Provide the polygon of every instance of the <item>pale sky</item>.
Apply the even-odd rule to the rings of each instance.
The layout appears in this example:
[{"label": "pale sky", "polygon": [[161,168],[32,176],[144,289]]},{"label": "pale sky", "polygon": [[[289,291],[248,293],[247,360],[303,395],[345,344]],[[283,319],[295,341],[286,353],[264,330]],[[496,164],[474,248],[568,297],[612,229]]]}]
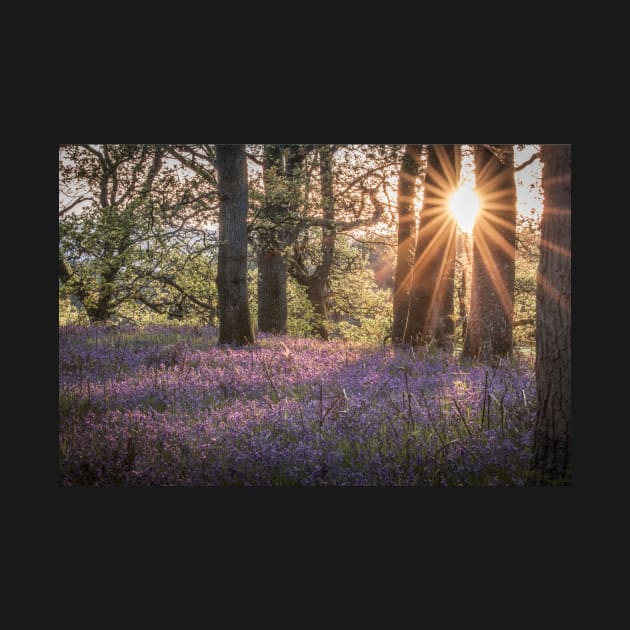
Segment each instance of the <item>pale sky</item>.
[{"label": "pale sky", "polygon": [[[542,167],[540,160],[536,160],[524,169],[516,173],[517,193],[517,199],[518,213],[528,215],[533,207],[538,216],[542,211],[542,193],[540,187],[540,182]],[[537,148],[537,145],[527,145],[521,150],[515,148],[515,162],[516,166],[524,162],[531,157]],[[465,157],[462,163],[463,175],[465,179],[472,172],[472,158]],[[60,204],[66,204],[69,200],[62,192],[60,195]],[[79,210],[80,206],[75,209]]]},{"label": "pale sky", "polygon": [[[517,200],[518,212],[524,214],[529,214],[531,208],[535,208],[537,216],[541,214],[543,205],[541,185],[542,165],[539,158],[522,170],[516,173],[517,193]],[[526,145],[522,151],[515,149],[515,162],[516,166],[526,161],[537,150],[537,145]],[[535,185],[533,189],[529,189],[531,185]]]},{"label": "pale sky", "polygon": [[[540,186],[540,182],[542,170],[542,164],[538,158],[534,162],[515,174],[517,190],[517,210],[519,214],[529,215],[532,208],[535,208],[535,214],[539,216],[542,212],[542,192]],[[515,166],[518,166],[528,160],[536,151],[539,145],[527,145],[521,150],[515,147]],[[473,160],[472,156],[464,156],[462,160],[462,175],[464,179],[472,178],[473,166]]]}]

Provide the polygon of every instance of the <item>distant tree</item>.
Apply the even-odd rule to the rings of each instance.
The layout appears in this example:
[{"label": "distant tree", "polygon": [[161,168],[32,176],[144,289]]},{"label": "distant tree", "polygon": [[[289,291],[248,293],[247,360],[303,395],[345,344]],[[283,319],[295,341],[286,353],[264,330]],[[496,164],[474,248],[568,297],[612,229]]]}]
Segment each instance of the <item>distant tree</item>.
[{"label": "distant tree", "polygon": [[446,345],[446,337],[451,335],[454,329],[453,318],[453,305],[456,223],[448,207],[448,199],[458,186],[460,166],[459,145],[428,145],[424,195],[418,230],[411,284],[407,339],[415,343],[426,343],[433,339],[440,345]]},{"label": "distant tree", "polygon": [[[319,176],[319,191],[318,202],[306,201],[311,193],[310,177],[307,169],[305,185],[309,190],[304,192],[305,204],[300,237],[293,242],[293,250],[289,260],[289,272],[306,290],[315,315],[314,333],[324,339],[329,339],[328,323],[331,299],[331,274],[348,266],[337,257],[336,245],[338,235],[375,224],[384,216],[385,204],[377,196],[378,189],[383,186],[388,176],[387,167],[398,158],[396,145],[316,145]],[[320,228],[320,233],[317,238],[318,252],[312,245],[314,231],[310,228]],[[370,202],[374,212],[369,213],[366,200]],[[318,216],[313,215],[311,206],[316,206]],[[342,154],[341,159],[336,159],[338,154]]]},{"label": "distant tree", "polygon": [[296,255],[293,260],[292,270],[297,280],[307,288],[307,293],[314,310],[316,317],[314,327],[316,334],[324,339],[329,339],[327,324],[328,318],[328,303],[330,292],[330,278],[337,230],[335,223],[335,201],[333,187],[333,156],[336,149],[331,145],[321,145],[318,147],[322,218],[321,261],[310,274],[307,270],[300,252],[296,247]]},{"label": "distant tree", "polygon": [[393,310],[392,343],[401,343],[405,338],[405,331],[409,314],[409,298],[411,271],[413,267],[416,239],[416,219],[414,209],[417,179],[419,174],[422,149],[422,145],[416,144],[406,144],[401,163],[398,184],[397,210],[398,214],[398,232],[397,251],[393,297]]},{"label": "distant tree", "polygon": [[[163,149],[158,145],[83,145],[64,145],[60,167],[60,184],[69,190],[82,186],[85,192],[77,195],[60,208],[60,224],[59,277],[67,292],[80,300],[91,322],[104,322],[113,314],[117,306],[129,299],[128,283],[122,283],[118,280],[126,274],[151,210],[150,196],[156,179],[162,167]],[[68,252],[76,257],[76,264],[68,260]]]},{"label": "distant tree", "polygon": [[258,237],[257,264],[258,268],[258,330],[278,334],[287,334],[287,261],[284,251],[296,238],[302,226],[297,211],[299,207],[301,178],[306,153],[308,148],[303,145],[264,145],[263,161],[264,203],[255,226]]},{"label": "distant tree", "polygon": [[169,145],[106,145],[63,145],[60,150],[59,178],[60,192],[59,227],[59,262],[60,298],[68,298],[94,322],[102,322],[111,318],[144,316],[149,311],[165,316],[194,316],[211,322],[216,309],[216,298],[199,276],[206,275],[216,251],[216,237],[209,225],[216,223],[217,207],[216,184],[212,186],[189,169],[167,160]]},{"label": "distant tree", "polygon": [[536,364],[537,414],[535,430],[532,485],[569,485],[571,480],[571,236],[571,145],[543,145],[542,149],[544,206],[541,224],[540,257],[536,295],[537,301]]},{"label": "distant tree", "polygon": [[219,219],[219,251],[218,256],[217,283],[219,303],[219,343],[230,343],[240,345],[254,342],[254,338],[248,302],[247,267],[247,242],[248,178],[245,145],[216,145],[216,165],[220,206]]},{"label": "distant tree", "polygon": [[514,145],[475,145],[475,170],[476,190],[480,200],[480,211],[473,230],[473,248],[471,282],[471,301],[463,352],[464,356],[474,357],[484,360],[497,356],[510,356],[513,349],[513,318],[515,277],[516,207],[516,191],[514,169]]}]

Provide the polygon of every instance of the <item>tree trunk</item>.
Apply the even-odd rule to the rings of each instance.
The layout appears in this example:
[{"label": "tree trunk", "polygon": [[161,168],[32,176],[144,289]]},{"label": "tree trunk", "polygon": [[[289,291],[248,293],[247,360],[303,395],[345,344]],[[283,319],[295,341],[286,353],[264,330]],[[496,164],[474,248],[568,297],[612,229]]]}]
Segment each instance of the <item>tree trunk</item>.
[{"label": "tree trunk", "polygon": [[323,211],[323,219],[328,222],[327,226],[322,227],[322,242],[321,246],[322,260],[314,272],[306,277],[307,294],[316,315],[315,328],[314,333],[325,340],[329,339],[328,326],[328,302],[330,291],[329,279],[332,266],[336,237],[336,230],[334,226],[335,214],[335,208],[333,188],[333,159],[334,149],[329,145],[321,145],[319,149],[321,192],[321,200]]},{"label": "tree trunk", "polygon": [[257,253],[258,278],[257,290],[258,298],[258,331],[282,335],[287,334],[287,268],[286,259],[278,248],[268,246]]},{"label": "tree trunk", "polygon": [[248,181],[245,145],[216,145],[216,165],[220,203],[219,220],[219,242],[217,280],[219,307],[219,344],[230,343],[241,345],[253,343],[254,339],[248,301],[247,270],[247,231]]},{"label": "tree trunk", "polygon": [[571,453],[570,449],[571,417],[571,145],[542,145],[544,207],[541,223],[541,241],[537,288],[536,376],[537,390],[537,414],[535,430],[532,485],[569,485],[571,481]]},{"label": "tree trunk", "polygon": [[303,145],[265,145],[263,161],[263,179],[265,187],[265,205],[261,213],[263,223],[259,229],[260,246],[257,254],[258,274],[258,327],[260,331],[286,335],[288,314],[287,303],[287,262],[284,252],[285,248],[293,242],[297,235],[295,228],[298,208],[300,204],[300,192],[302,169],[306,154]]},{"label": "tree trunk", "polygon": [[114,292],[114,280],[118,271],[111,271],[104,276],[99,286],[98,298],[95,306],[87,309],[91,323],[106,322],[112,314],[113,310],[111,304]]},{"label": "tree trunk", "polygon": [[308,277],[307,295],[315,313],[314,330],[315,334],[325,340],[329,339],[327,323],[329,318],[328,315],[328,301],[330,290],[327,278],[321,276],[316,272]]},{"label": "tree trunk", "polygon": [[514,172],[514,154],[513,145],[495,145],[491,147],[476,145],[475,150],[475,167],[476,189],[480,199],[480,210],[473,232],[473,250],[470,311],[463,353],[466,356],[487,360],[495,356],[510,356],[513,348],[513,313],[515,266],[516,220],[516,190]]},{"label": "tree trunk", "polygon": [[392,343],[400,343],[404,341],[409,313],[409,301],[410,281],[414,258],[416,235],[416,222],[414,210],[414,202],[416,191],[416,183],[419,171],[422,145],[412,144],[406,144],[400,170],[398,185],[398,239],[397,254],[394,284],[393,309]]},{"label": "tree trunk", "polygon": [[443,319],[452,315],[452,296],[449,297],[449,287],[452,294],[453,286],[450,279],[455,258],[455,245],[456,223],[448,208],[448,199],[457,186],[459,175],[459,145],[429,145],[428,150],[423,205],[420,218],[411,283],[409,318],[407,329],[407,339],[413,343],[426,343],[433,339],[443,343],[444,335],[437,332],[443,327],[448,325]]},{"label": "tree trunk", "polygon": [[447,246],[447,250],[445,254],[445,269],[441,281],[441,285],[438,318],[434,325],[436,344],[440,347],[452,351],[455,328],[454,308],[455,278],[456,242],[456,235]]},{"label": "tree trunk", "polygon": [[[447,197],[445,212],[449,217],[445,221],[449,234],[444,255],[444,265],[438,293],[438,305],[434,312],[434,317],[432,323],[432,333],[435,337],[437,346],[448,350],[452,350],[455,327],[454,309],[455,289],[455,268],[457,244],[457,226],[451,215]],[[458,189],[461,166],[461,152],[460,145],[445,145],[444,150],[447,159],[445,173],[448,183],[449,197]]]},{"label": "tree trunk", "polygon": [[257,254],[258,278],[257,292],[258,300],[258,330],[282,335],[287,333],[287,299],[286,288],[287,270],[286,261],[282,252],[284,242],[281,225],[288,211],[288,205],[282,190],[284,173],[281,147],[277,145],[265,145],[263,163],[263,179],[265,187],[265,205],[260,215],[265,223],[259,232],[260,238],[259,250]]},{"label": "tree trunk", "polygon": [[457,238],[458,253],[456,253],[464,259],[461,265],[461,279],[458,291],[459,320],[462,326],[461,337],[463,341],[466,337],[468,312],[467,314],[467,278],[469,258],[467,240],[469,235],[460,233]]}]

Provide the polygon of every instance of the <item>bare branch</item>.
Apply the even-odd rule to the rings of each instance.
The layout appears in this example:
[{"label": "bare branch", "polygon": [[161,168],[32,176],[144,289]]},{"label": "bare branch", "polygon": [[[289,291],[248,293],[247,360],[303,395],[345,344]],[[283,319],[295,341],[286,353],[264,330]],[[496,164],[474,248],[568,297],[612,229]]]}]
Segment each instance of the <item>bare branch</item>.
[{"label": "bare branch", "polygon": [[532,155],[529,159],[514,168],[514,172],[518,172],[522,170],[528,166],[535,161],[535,160],[540,158],[540,153],[537,152]]},{"label": "bare branch", "polygon": [[[104,162],[104,158],[103,154],[90,145],[86,144],[80,144],[76,146],[78,146],[83,148],[95,155],[96,155],[98,159],[102,162]],[[70,146],[72,145],[67,145]]]},{"label": "bare branch", "polygon": [[527,319],[523,319],[515,320],[513,323],[513,327],[515,327],[527,325],[535,325],[537,319],[533,318],[525,318]]},{"label": "bare branch", "polygon": [[59,217],[63,216],[67,213],[73,208],[84,201],[89,201],[94,199],[91,197],[86,197],[82,196],[67,206],[63,207],[59,212]]},{"label": "bare branch", "polygon": [[246,157],[253,162],[258,165],[262,167],[263,166],[263,162],[257,158],[252,154],[250,152],[246,152]]},{"label": "bare branch", "polygon": [[203,302],[199,300],[189,293],[182,287],[169,277],[162,275],[152,275],[151,277],[158,281],[163,283],[174,288],[192,302],[199,306],[213,312],[214,308],[211,304]]}]

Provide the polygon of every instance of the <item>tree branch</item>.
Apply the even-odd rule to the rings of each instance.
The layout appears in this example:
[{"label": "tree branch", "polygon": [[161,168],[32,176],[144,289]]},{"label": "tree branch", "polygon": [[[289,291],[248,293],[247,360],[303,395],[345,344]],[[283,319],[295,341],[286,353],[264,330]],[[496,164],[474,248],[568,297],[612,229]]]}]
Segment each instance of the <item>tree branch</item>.
[{"label": "tree branch", "polygon": [[211,304],[203,302],[199,300],[189,293],[182,287],[170,278],[163,275],[152,275],[151,277],[156,280],[174,288],[178,291],[188,299],[195,304],[210,311],[214,311],[214,308]]},{"label": "tree branch", "polygon": [[86,197],[82,196],[67,206],[62,208],[59,212],[59,217],[63,216],[73,208],[84,201],[94,200],[93,199],[92,197]]},{"label": "tree branch", "polygon": [[540,153],[534,153],[530,158],[521,164],[517,166],[514,167],[514,172],[518,172],[522,170],[528,166],[540,157]]}]

